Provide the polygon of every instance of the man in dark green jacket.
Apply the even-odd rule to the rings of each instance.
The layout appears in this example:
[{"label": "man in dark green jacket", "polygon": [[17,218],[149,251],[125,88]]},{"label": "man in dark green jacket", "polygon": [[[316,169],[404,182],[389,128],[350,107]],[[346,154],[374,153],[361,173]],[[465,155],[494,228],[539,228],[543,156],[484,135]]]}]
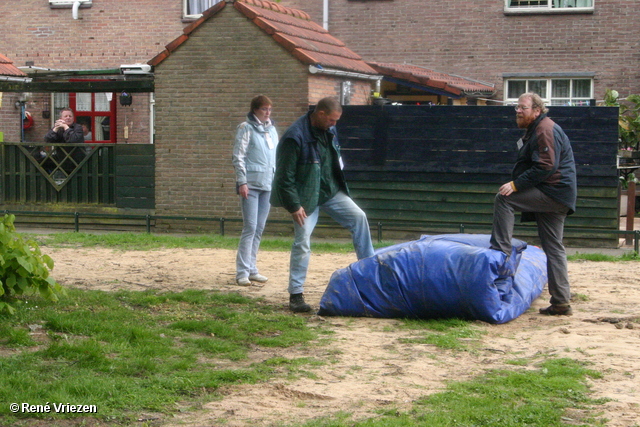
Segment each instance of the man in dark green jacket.
[{"label": "man in dark green jacket", "polygon": [[290,295],[289,308],[295,312],[306,312],[312,309],[304,300],[303,292],[310,256],[310,238],[318,219],[319,211],[324,211],[341,225],[350,230],[358,259],[373,256],[373,249],[369,226],[366,215],[349,196],[347,184],[342,170],[343,166],[335,126],[342,113],[341,105],[336,98],[328,97],[320,100],[313,112],[308,113],[301,117],[289,127],[280,140],[276,154],[276,173],[272,184],[271,205],[279,207],[283,207],[292,215],[295,236],[290,259],[290,270],[288,290]]},{"label": "man in dark green jacket", "polygon": [[511,243],[514,224],[514,211],[522,212],[523,221],[536,220],[542,248],[547,256],[548,288],[551,295],[550,306],[540,310],[540,313],[550,315],[572,315],[566,253],[562,242],[565,217],[576,210],[577,189],[576,168],[570,141],[559,125],[546,116],[548,110],[539,95],[532,93],[525,93],[519,97],[518,104],[515,108],[518,127],[525,130],[525,134],[518,142],[518,157],[512,173],[512,181],[503,184],[495,198],[493,228],[491,238],[491,247],[510,256],[512,248]]}]

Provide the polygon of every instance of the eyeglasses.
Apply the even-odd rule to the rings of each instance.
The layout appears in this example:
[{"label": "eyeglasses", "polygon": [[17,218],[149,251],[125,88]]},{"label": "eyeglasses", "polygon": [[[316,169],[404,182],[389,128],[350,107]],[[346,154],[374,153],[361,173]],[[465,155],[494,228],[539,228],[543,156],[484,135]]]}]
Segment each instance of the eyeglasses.
[{"label": "eyeglasses", "polygon": [[521,110],[524,111],[528,109],[530,109],[533,107],[528,107],[517,105],[514,108],[514,109],[516,112]]}]

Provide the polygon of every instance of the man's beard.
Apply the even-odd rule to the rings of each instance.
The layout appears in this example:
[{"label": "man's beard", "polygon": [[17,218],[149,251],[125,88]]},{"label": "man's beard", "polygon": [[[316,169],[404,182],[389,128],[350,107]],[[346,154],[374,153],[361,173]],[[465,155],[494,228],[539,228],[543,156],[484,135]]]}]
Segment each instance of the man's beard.
[{"label": "man's beard", "polygon": [[532,122],[532,120],[528,120],[524,117],[516,117],[517,124],[519,128],[524,129],[526,129]]}]

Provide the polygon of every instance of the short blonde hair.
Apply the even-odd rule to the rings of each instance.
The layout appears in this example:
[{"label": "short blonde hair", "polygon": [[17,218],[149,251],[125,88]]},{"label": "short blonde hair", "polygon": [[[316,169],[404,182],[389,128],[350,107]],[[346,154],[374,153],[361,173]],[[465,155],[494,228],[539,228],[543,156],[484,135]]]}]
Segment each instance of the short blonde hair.
[{"label": "short blonde hair", "polygon": [[526,98],[530,98],[532,102],[532,108],[536,108],[540,109],[542,113],[546,113],[548,112],[548,108],[546,107],[544,102],[541,97],[537,94],[533,92],[527,92],[520,95],[519,99]]}]

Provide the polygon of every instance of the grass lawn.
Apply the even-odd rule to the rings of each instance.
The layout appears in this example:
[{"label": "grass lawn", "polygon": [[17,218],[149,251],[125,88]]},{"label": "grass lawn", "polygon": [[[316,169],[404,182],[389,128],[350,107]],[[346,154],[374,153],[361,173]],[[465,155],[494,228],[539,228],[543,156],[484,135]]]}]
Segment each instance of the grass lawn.
[{"label": "grass lawn", "polygon": [[[194,410],[202,403],[220,398],[220,387],[263,382],[276,378],[314,377],[314,368],[331,362],[310,357],[296,358],[275,357],[257,362],[248,355],[262,348],[288,348],[327,345],[332,338],[331,325],[309,326],[307,317],[292,315],[261,300],[232,293],[192,290],[180,292],[134,291],[103,292],[69,288],[56,304],[34,296],[21,298],[14,314],[0,315],[0,402],[0,425],[30,426],[53,425],[153,425],[137,421],[143,413],[157,413],[161,417],[180,411]],[[545,357],[534,360],[513,359],[513,370],[491,370],[470,381],[450,383],[445,392],[432,394],[416,402],[409,412],[385,411],[368,420],[355,422],[344,413],[298,425],[317,426],[563,426],[563,412],[568,408],[577,408],[596,414],[600,402],[590,398],[587,380],[601,375],[576,361],[562,358]],[[142,234],[92,235],[77,232],[34,237],[45,245],[105,246],[125,250],[176,247],[236,247],[238,239],[216,236],[180,237]],[[404,321],[402,327],[420,331],[419,341],[436,346],[444,351],[469,351],[470,341],[481,339],[481,334],[468,321],[448,320]],[[262,250],[289,250],[291,241],[265,240]],[[337,252],[353,250],[350,245],[330,243],[313,251]],[[604,421],[592,416],[585,425],[604,425]],[[76,420],[83,424],[63,424]],[[19,404],[15,412],[10,403]],[[71,412],[80,409],[89,413]]]}]

